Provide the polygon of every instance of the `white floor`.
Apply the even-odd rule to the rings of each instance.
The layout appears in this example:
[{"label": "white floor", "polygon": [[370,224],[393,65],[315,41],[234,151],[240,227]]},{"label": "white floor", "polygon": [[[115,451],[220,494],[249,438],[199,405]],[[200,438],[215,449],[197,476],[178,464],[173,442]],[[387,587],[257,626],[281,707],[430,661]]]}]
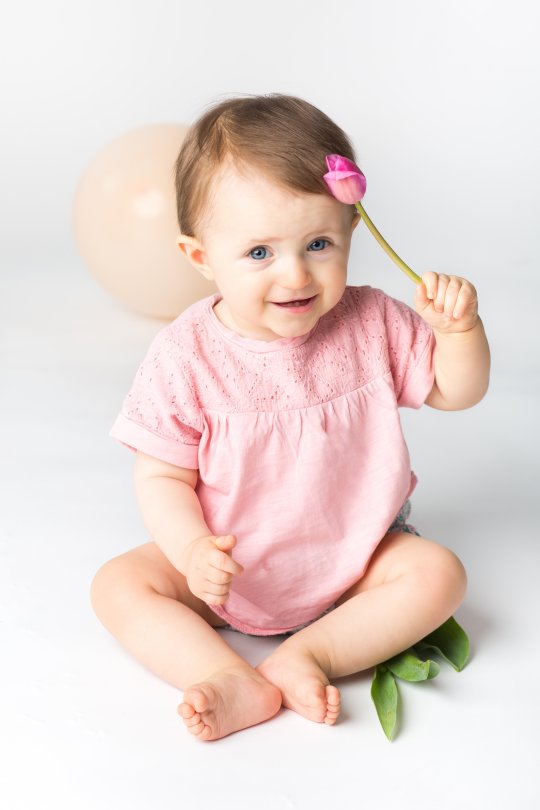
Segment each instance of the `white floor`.
[{"label": "white floor", "polygon": [[[538,387],[520,375],[495,371],[491,393],[479,407],[463,413],[409,412],[402,415],[420,484],[414,500],[414,519],[422,532],[454,548],[466,564],[470,580],[468,597],[456,616],[471,636],[473,653],[470,665],[459,675],[444,665],[436,682],[402,686],[403,708],[400,733],[391,745],[384,737],[369,698],[369,673],[342,680],[344,713],[337,727],[318,726],[285,709],[272,721],[210,744],[199,743],[186,733],[175,712],[181,696],[126,655],[93,617],[87,596],[92,575],[104,560],[146,540],[130,489],[131,455],[108,439],[108,431],[142,354],[160,324],[125,312],[76,267],[1,270],[1,365],[0,678],[0,805],[7,810],[128,810],[188,808],[192,810],[296,810],[365,807],[393,810],[515,808],[536,810],[540,805],[538,725],[540,717],[538,622],[540,618],[538,500]],[[278,642],[224,632],[228,641],[255,665]]]}]

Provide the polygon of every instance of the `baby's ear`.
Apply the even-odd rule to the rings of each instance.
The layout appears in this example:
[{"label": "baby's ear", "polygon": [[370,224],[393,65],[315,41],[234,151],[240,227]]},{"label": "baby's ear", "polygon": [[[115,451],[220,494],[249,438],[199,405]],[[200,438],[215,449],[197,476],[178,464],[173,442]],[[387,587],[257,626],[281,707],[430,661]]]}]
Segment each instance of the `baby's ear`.
[{"label": "baby's ear", "polygon": [[206,261],[206,255],[202,243],[194,237],[180,234],[177,239],[177,244],[179,248],[190,262],[203,276],[209,280],[213,280],[213,273]]}]

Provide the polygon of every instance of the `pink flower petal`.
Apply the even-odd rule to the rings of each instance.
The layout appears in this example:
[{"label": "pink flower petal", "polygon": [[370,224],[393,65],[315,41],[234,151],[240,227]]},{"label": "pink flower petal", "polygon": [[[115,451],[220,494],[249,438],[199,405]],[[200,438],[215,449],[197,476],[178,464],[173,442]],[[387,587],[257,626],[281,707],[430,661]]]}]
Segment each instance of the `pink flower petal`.
[{"label": "pink flower petal", "polygon": [[329,170],[323,177],[333,196],[341,202],[347,204],[354,204],[362,199],[366,190],[366,178],[356,164],[347,158],[336,154],[326,155],[326,162]]}]

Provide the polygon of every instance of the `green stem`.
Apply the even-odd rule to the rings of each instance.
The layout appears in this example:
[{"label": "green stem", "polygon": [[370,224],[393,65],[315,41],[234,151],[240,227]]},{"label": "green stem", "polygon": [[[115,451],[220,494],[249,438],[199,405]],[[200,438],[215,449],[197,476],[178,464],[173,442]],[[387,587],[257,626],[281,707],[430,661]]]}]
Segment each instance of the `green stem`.
[{"label": "green stem", "polygon": [[386,252],[403,272],[407,275],[417,284],[422,283],[422,279],[405,263],[391,247],[377,229],[365,211],[360,202],[356,202],[355,206],[361,217],[372,234]]}]

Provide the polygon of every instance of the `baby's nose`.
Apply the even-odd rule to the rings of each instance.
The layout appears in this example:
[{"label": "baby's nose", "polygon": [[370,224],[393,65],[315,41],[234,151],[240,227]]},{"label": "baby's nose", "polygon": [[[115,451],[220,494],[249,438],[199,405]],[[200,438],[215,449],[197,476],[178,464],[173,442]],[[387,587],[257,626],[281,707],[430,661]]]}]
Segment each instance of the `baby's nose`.
[{"label": "baby's nose", "polygon": [[279,281],[282,286],[288,289],[300,290],[310,283],[311,277],[304,258],[300,257],[290,257],[283,265]]}]

